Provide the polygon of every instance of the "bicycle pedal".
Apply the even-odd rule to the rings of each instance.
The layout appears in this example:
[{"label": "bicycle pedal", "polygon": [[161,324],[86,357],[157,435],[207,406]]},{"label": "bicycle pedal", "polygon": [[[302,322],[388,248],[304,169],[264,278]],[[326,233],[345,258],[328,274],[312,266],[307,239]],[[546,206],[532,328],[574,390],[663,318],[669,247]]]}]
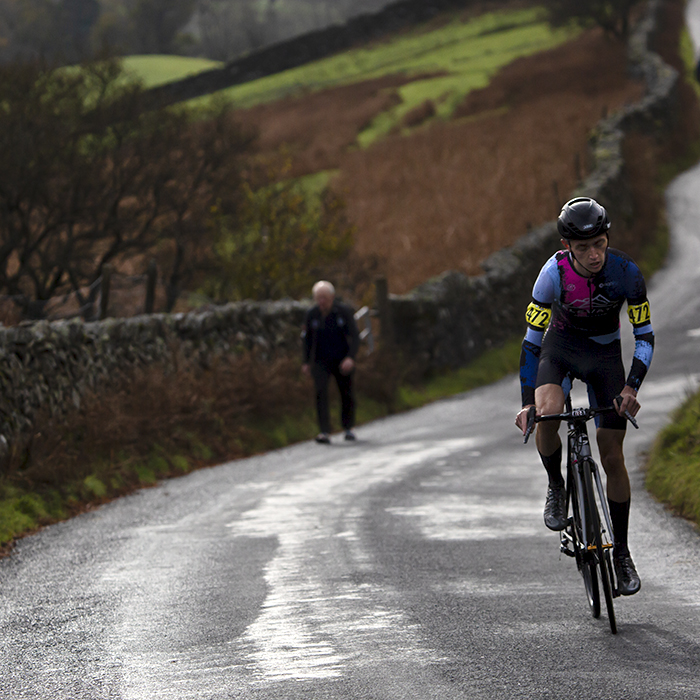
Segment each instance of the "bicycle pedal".
[{"label": "bicycle pedal", "polygon": [[575,557],[575,552],[569,548],[569,540],[561,540],[560,545],[560,552],[570,557]]}]

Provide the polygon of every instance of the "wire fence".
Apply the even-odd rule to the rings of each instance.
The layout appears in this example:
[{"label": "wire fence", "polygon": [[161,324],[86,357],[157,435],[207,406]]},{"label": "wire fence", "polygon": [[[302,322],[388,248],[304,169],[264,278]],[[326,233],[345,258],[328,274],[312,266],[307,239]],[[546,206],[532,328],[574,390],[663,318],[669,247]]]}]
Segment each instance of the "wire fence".
[{"label": "wire fence", "polygon": [[102,274],[91,285],[43,300],[36,300],[23,295],[0,295],[0,323],[6,326],[13,326],[25,322],[31,322],[39,320],[62,320],[80,318],[86,321],[96,321],[110,316],[127,317],[164,310],[165,304],[165,295],[162,285],[158,284],[156,264],[152,262],[144,275],[128,275],[114,272],[110,266],[105,266]]},{"label": "wire fence", "polygon": [[[146,273],[141,275],[127,275],[114,272],[110,266],[104,266],[102,275],[89,286],[44,300],[34,300],[22,295],[0,295],[0,325],[15,326],[25,322],[66,320],[80,318],[86,321],[97,321],[110,316],[123,318],[165,310],[165,291],[162,284],[158,284],[157,266],[152,260]],[[366,343],[368,353],[373,352],[375,344],[371,317],[381,315],[364,305],[353,315],[358,324],[360,340]]]}]

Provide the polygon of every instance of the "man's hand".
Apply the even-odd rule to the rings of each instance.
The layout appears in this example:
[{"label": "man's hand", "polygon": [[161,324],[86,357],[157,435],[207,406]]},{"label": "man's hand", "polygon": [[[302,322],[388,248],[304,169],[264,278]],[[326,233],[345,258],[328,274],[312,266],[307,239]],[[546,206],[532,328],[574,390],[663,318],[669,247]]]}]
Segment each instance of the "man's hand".
[{"label": "man's hand", "polygon": [[637,394],[637,391],[628,386],[625,386],[620,393],[622,400],[621,404],[614,403],[619,415],[624,416],[626,410],[629,412],[632,417],[636,416],[641,407],[636,398]]},{"label": "man's hand", "polygon": [[341,374],[346,375],[350,374],[354,368],[355,364],[353,358],[349,357],[345,357],[341,362],[339,367]]},{"label": "man's hand", "polygon": [[307,362],[301,365],[301,370],[304,375],[309,376],[310,374],[310,366]]},{"label": "man's hand", "polygon": [[532,405],[524,406],[516,416],[515,421],[515,425],[522,430],[523,435],[525,435],[527,428],[527,424],[528,412]]}]

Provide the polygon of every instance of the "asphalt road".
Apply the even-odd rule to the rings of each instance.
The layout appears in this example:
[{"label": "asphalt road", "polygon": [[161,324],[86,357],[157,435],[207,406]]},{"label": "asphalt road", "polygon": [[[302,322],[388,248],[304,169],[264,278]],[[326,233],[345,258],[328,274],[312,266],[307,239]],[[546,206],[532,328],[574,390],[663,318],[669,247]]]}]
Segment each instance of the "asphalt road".
[{"label": "asphalt road", "polygon": [[[205,470],[145,490],[23,540],[11,557],[0,562],[0,696],[3,700],[202,699],[414,699],[575,698],[700,699],[700,537],[695,529],[669,514],[644,493],[640,457],[671,411],[700,380],[700,167],[675,180],[667,193],[674,246],[668,265],[649,285],[658,352],[641,393],[640,431],[630,432],[626,450],[634,487],[630,544],[644,584],[638,596],[616,600],[619,635],[611,636],[605,616],[595,621],[588,611],[581,581],[571,560],[558,554],[558,538],[541,524],[546,480],[532,444],[525,447],[512,422],[520,400],[516,376],[489,387],[360,428],[356,445],[336,440],[330,448],[310,443]],[[632,332],[624,320],[627,355]]]}]

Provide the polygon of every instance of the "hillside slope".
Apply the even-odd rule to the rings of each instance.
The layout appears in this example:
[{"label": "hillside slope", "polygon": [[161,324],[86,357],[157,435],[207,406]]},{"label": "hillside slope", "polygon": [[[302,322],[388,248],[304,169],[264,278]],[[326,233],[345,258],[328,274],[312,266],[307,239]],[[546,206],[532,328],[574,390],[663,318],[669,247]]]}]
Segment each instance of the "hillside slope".
[{"label": "hillside slope", "polygon": [[284,150],[291,160],[290,177],[308,177],[311,188],[328,183],[346,199],[350,220],[355,226],[355,268],[363,269],[364,283],[350,282],[345,292],[358,301],[368,301],[368,280],[378,273],[388,277],[391,292],[403,293],[449,268],[479,275],[481,262],[491,253],[513,243],[529,229],[553,218],[587,171],[587,140],[601,116],[641,97],[644,87],[627,76],[626,47],[597,31],[552,30],[535,2],[512,0],[479,15],[476,8],[443,14],[425,23],[307,65],[268,76],[215,93],[215,98],[233,102],[236,119],[259,132],[259,147],[268,156]]},{"label": "hillside slope", "polygon": [[599,30],[592,30],[553,49],[515,60],[495,75],[487,87],[467,95],[448,120],[433,119],[438,107],[429,99],[404,116],[401,126],[413,126],[407,133],[395,133],[364,148],[356,148],[358,136],[375,115],[402,101],[398,91],[408,78],[395,75],[328,89],[237,112],[237,118],[260,129],[260,143],[269,152],[286,144],[293,156],[294,171],[298,176],[320,171],[333,171],[332,186],[346,197],[350,218],[357,228],[356,250],[363,257],[376,260],[393,293],[403,293],[446,269],[458,269],[471,274],[480,273],[479,263],[492,252],[514,242],[530,227],[552,219],[586,170],[588,135],[602,115],[640,98],[644,88],[627,75],[625,47],[606,38]]}]

